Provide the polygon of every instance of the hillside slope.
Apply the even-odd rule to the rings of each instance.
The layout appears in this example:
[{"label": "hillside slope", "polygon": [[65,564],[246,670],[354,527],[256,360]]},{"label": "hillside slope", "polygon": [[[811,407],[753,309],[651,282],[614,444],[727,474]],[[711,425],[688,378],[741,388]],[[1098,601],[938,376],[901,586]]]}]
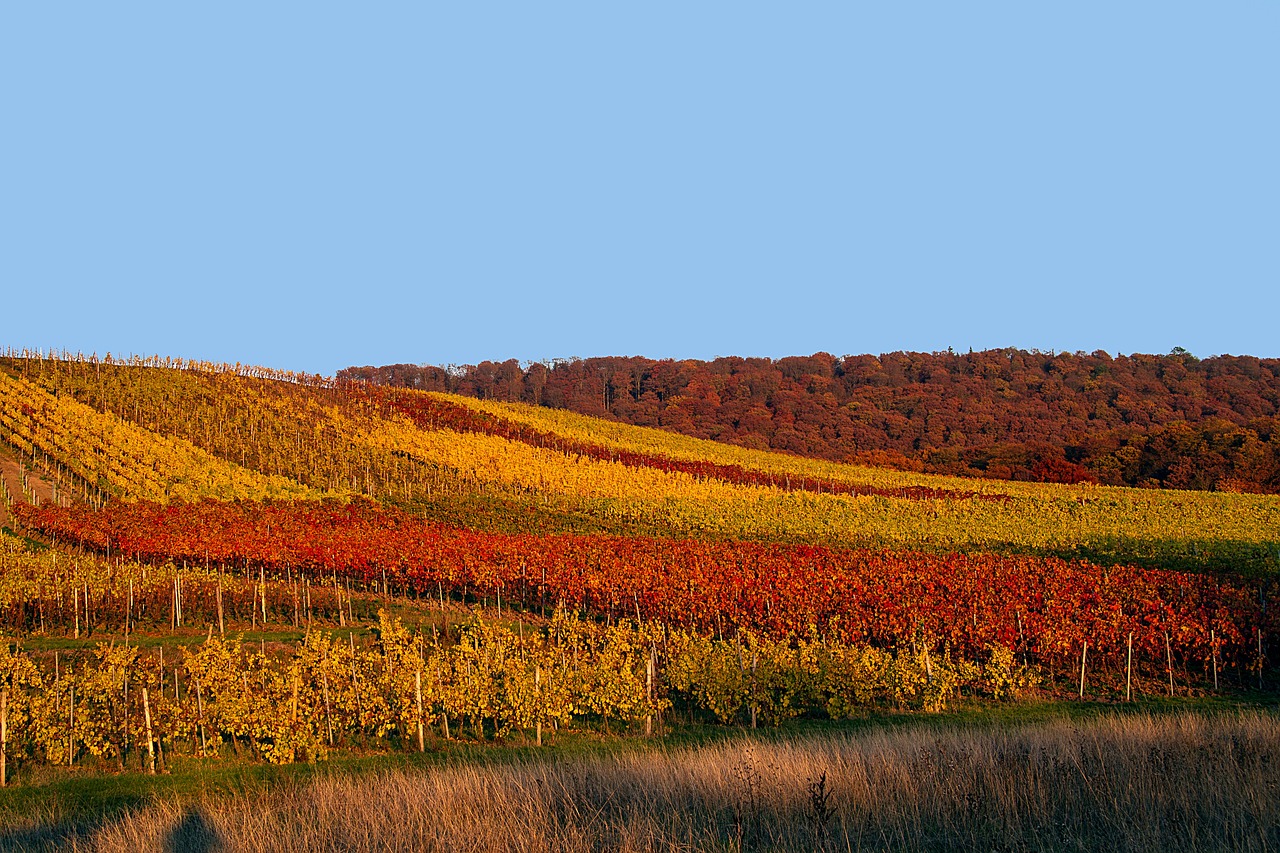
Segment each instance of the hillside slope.
[{"label": "hillside slope", "polygon": [[516,401],[654,427],[751,448],[770,448],[833,461],[861,460],[908,469],[1009,479],[1275,492],[1280,486],[1280,360],[1229,355],[1200,360],[1178,349],[1168,355],[1055,354],[1007,349],[973,353],[910,353],[837,357],[826,354],[780,359],[719,358],[713,361],[598,358],[522,366],[514,361],[449,368],[406,365],[347,368],[338,377],[422,390],[446,391],[487,400]]},{"label": "hillside slope", "polygon": [[746,539],[876,548],[1035,553],[1171,566],[1268,570],[1280,561],[1280,499],[1269,496],[986,481],[847,465],[747,449],[532,407],[352,383],[285,381],[237,372],[67,361],[11,360],[0,363],[0,439],[47,473],[63,492],[102,501],[219,498],[366,497],[455,525],[512,532],[597,532],[720,539]]}]

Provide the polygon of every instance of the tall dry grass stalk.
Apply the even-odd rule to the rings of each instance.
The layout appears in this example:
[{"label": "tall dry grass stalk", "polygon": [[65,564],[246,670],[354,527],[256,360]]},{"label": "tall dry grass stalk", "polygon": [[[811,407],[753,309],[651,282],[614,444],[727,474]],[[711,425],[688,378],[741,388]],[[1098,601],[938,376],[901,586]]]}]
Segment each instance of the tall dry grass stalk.
[{"label": "tall dry grass stalk", "polygon": [[563,851],[780,850],[1266,850],[1280,845],[1280,720],[1267,714],[1248,713],[1228,716],[1142,716],[970,730],[923,727],[852,736],[826,736],[783,742],[733,744],[517,765],[484,765],[355,777],[329,777],[261,798],[244,796],[218,801],[158,804],[76,839],[77,849],[101,851]]}]

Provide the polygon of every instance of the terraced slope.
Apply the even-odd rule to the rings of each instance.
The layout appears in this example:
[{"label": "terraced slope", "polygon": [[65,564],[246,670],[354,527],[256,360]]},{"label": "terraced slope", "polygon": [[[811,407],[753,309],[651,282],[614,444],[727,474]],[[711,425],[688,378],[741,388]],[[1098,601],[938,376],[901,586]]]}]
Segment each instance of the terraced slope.
[{"label": "terraced slope", "polygon": [[47,361],[9,361],[3,365],[2,438],[29,454],[33,448],[110,497],[189,500],[197,497],[272,498],[362,495],[431,515],[455,507],[451,522],[469,524],[457,505],[499,506],[504,515],[553,513],[565,526],[616,532],[641,531],[669,536],[767,540],[875,548],[1014,552],[1256,572],[1274,569],[1280,561],[1280,498],[1274,496],[984,481],[873,469],[750,450],[543,409],[366,385],[288,381],[232,372]]}]

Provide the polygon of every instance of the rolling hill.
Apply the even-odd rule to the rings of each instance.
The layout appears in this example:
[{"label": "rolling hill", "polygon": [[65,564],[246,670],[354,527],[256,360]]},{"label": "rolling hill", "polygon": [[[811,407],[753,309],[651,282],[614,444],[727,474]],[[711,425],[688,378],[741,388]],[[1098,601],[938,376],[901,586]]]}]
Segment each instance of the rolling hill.
[{"label": "rolling hill", "polygon": [[721,358],[710,362],[619,358],[572,359],[522,365],[514,361],[445,367],[410,365],[352,367],[339,372],[339,378],[567,410],[751,448],[774,449],[833,461],[860,461],[906,469],[1004,479],[1272,492],[1280,489],[1280,361],[1239,355],[1198,359],[1180,348],[1167,355],[1060,353],[1003,349],[968,353],[901,353],[836,357],[825,353],[780,359]]},{"label": "rolling hill", "polygon": [[[438,722],[442,740],[542,736],[543,726],[652,726],[668,710],[720,724],[775,723],[800,715],[840,720],[876,709],[939,710],[963,696],[1001,701],[1043,688],[1046,697],[1092,692],[1118,700],[1135,692],[1204,693],[1261,688],[1274,674],[1266,646],[1280,631],[1273,599],[1280,574],[1280,496],[971,478],[852,464],[730,444],[538,406],[247,367],[175,361],[0,358],[0,472],[6,510],[0,535],[0,630],[37,645],[0,644],[0,678],[10,687],[11,735],[26,768],[111,758],[155,767],[137,745],[154,737],[199,759],[247,744],[255,758],[277,762],[312,760],[333,750],[425,749],[426,731]],[[144,661],[140,637],[159,646],[155,669]]]}]

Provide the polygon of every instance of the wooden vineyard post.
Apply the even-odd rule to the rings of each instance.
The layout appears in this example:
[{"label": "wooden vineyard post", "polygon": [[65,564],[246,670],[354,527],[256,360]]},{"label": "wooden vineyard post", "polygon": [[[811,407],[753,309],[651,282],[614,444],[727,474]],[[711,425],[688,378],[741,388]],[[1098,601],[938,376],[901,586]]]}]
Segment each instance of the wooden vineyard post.
[{"label": "wooden vineyard post", "polygon": [[131,618],[133,599],[133,581],[131,577],[129,580],[127,604],[124,625],[124,634],[127,641],[129,635],[131,626]]},{"label": "wooden vineyard post", "polygon": [[218,615],[218,624],[220,637],[225,637],[224,611],[223,602],[223,581],[222,572],[220,568],[218,575],[216,594],[216,599]]},{"label": "wooden vineyard post", "polygon": [[196,688],[197,708],[197,719],[202,751],[207,750],[207,739],[204,722],[203,713],[202,690],[201,684],[198,678],[195,681]]},{"label": "wooden vineyard post", "polygon": [[1087,655],[1088,644],[1086,639],[1083,645],[1082,652],[1082,656],[1079,691],[1079,697],[1082,701],[1084,692]]},{"label": "wooden vineyard post", "polygon": [[299,675],[296,670],[292,672],[291,683],[291,715],[292,721],[296,723],[298,718],[299,684]]},{"label": "wooden vineyard post", "polygon": [[73,601],[74,623],[74,638],[79,640],[80,634],[79,605],[79,588],[73,585]]},{"label": "wooden vineyard post", "polygon": [[1263,668],[1264,664],[1262,632],[1259,626],[1256,631],[1258,658],[1259,665],[1258,668],[1258,687],[1260,691],[1263,686]]},{"label": "wooden vineyard post", "polygon": [[[326,723],[328,735],[328,743],[332,747],[334,743],[333,727],[332,720],[330,700],[328,685],[327,673],[322,669],[322,688],[325,705]],[[327,658],[325,662],[327,665]]]},{"label": "wooden vineyard post", "polygon": [[356,663],[357,655],[356,646],[354,642],[354,636],[353,632],[349,632],[349,640],[351,655],[351,684],[354,692],[357,685],[357,672]]},{"label": "wooden vineyard post", "polygon": [[653,716],[654,686],[654,659],[651,651],[646,663],[646,695],[649,705],[649,709],[645,719],[645,735],[648,737],[653,735]]},{"label": "wooden vineyard post", "polygon": [[265,631],[267,622],[266,603],[265,570],[260,564],[260,582],[261,622]]},{"label": "wooden vineyard post", "polygon": [[535,701],[537,705],[536,736],[536,745],[542,747],[542,720],[541,716],[542,712],[541,697],[541,677],[540,666],[535,665]]},{"label": "wooden vineyard post", "polygon": [[1129,631],[1127,643],[1126,685],[1126,702],[1132,701],[1131,687],[1132,681],[1132,652],[1133,634]]},{"label": "wooden vineyard post", "polygon": [[1216,648],[1216,639],[1215,630],[1211,629],[1210,635],[1211,643],[1211,652],[1212,668],[1214,691],[1217,692],[1219,688],[1218,670]]},{"label": "wooden vineyard post", "polygon": [[346,624],[345,610],[341,588],[338,584],[335,571],[333,575],[333,587],[336,600],[339,620],[339,625],[345,628]]},{"label": "wooden vineyard post", "polygon": [[1171,698],[1174,694],[1174,686],[1170,636],[1168,631],[1165,631],[1166,648],[1167,656],[1167,666],[1169,682],[1169,694]]},{"label": "wooden vineyard post", "polygon": [[144,713],[144,718],[148,750],[148,773],[153,776],[156,772],[155,761],[155,747],[153,735],[148,691],[146,687],[142,687],[142,694]]},{"label": "wooden vineyard post", "polygon": [[417,736],[419,751],[420,753],[425,751],[424,733],[423,708],[421,678],[421,669],[415,671],[415,684],[417,716]]},{"label": "wooden vineyard post", "polygon": [[0,787],[7,787],[7,715],[9,690],[0,690]]},{"label": "wooden vineyard post", "polygon": [[1023,650],[1024,666],[1028,666],[1027,651],[1020,610],[1016,610],[1016,614],[1019,640],[1019,644]]},{"label": "wooden vineyard post", "polygon": [[75,704],[74,700],[75,696],[74,683],[70,686],[69,695],[69,714],[68,737],[68,767],[72,767],[74,760],[74,719]]}]

